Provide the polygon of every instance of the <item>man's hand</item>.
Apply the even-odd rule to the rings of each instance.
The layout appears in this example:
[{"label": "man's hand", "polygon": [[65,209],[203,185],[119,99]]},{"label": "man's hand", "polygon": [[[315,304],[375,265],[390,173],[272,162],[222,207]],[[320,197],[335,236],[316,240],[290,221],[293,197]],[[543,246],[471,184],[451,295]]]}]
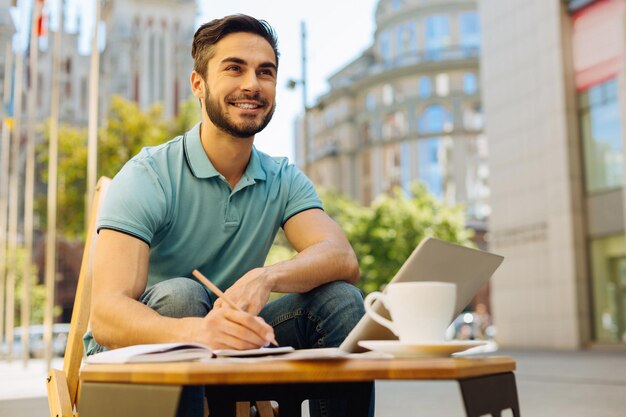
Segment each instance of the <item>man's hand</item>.
[{"label": "man's hand", "polygon": [[[268,301],[272,288],[266,268],[255,268],[244,275],[233,284],[224,294],[241,309],[255,316],[258,314]],[[214,309],[220,310],[228,304],[219,298],[214,305]]]},{"label": "man's hand", "polygon": [[235,349],[240,350],[257,348],[268,345],[275,338],[273,329],[261,318],[242,311],[237,311],[226,304],[221,308],[212,310],[204,318],[192,317],[181,319],[187,322],[193,330],[189,339],[203,344],[214,350],[219,349]]}]

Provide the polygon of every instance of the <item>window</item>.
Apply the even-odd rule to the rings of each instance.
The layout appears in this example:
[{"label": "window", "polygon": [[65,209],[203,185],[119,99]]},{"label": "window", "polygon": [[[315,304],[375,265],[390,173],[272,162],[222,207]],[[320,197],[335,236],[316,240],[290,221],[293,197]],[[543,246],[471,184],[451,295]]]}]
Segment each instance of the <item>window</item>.
[{"label": "window", "polygon": [[391,62],[392,58],[390,40],[390,36],[389,31],[384,31],[380,34],[379,41],[379,52],[383,62],[387,64]]},{"label": "window", "polygon": [[617,93],[618,89],[617,80],[613,79],[590,88],[579,95],[581,112],[580,118],[585,166],[586,188],[588,192],[597,192],[622,187],[624,178],[624,154],[621,125],[620,108]]},{"label": "window", "polygon": [[376,96],[374,93],[370,92],[366,97],[365,102],[365,106],[368,111],[372,111],[375,110],[376,106]]},{"label": "window", "polygon": [[445,73],[437,74],[435,81],[436,89],[437,96],[444,97],[449,95],[450,88],[450,84],[449,75]]},{"label": "window", "polygon": [[450,113],[441,105],[431,105],[424,110],[419,118],[418,127],[418,132],[422,134],[445,132],[448,132],[452,130],[452,118]]},{"label": "window", "polygon": [[431,82],[429,77],[425,76],[421,76],[419,79],[418,84],[418,93],[419,97],[424,98],[428,98],[431,94]]},{"label": "window", "polygon": [[626,342],[626,242],[623,235],[615,235],[591,240],[591,264],[593,281],[594,331],[594,339],[603,342]]},{"label": "window", "polygon": [[446,180],[446,174],[448,158],[446,148],[446,142],[443,138],[435,137],[437,138],[420,139],[418,142],[418,177],[427,187],[430,193],[440,199],[444,197]]},{"label": "window", "polygon": [[465,106],[463,110],[463,120],[464,128],[471,131],[482,130],[484,125],[484,121],[481,107],[480,103],[473,103]]},{"label": "window", "polygon": [[463,74],[463,89],[465,93],[465,94],[472,95],[476,93],[478,89],[477,81],[477,77],[475,73],[468,72]]},{"label": "window", "polygon": [[397,10],[401,8],[404,2],[404,0],[392,0],[392,2],[391,6],[392,10]]},{"label": "window", "polygon": [[382,132],[383,138],[384,140],[395,139],[399,138],[407,134],[407,127],[406,118],[404,112],[400,111],[397,111],[390,114],[386,115],[383,121]]},{"label": "window", "polygon": [[383,105],[388,106],[392,105],[394,102],[394,89],[392,85],[390,84],[385,84],[383,87]]},{"label": "window", "polygon": [[396,44],[397,56],[401,58],[402,57],[410,54],[414,54],[417,50],[417,43],[415,26],[415,22],[409,22],[405,24],[401,24],[396,27]]},{"label": "window", "polygon": [[481,220],[486,220],[491,211],[488,201],[490,194],[490,190],[488,184],[489,170],[487,162],[488,155],[487,142],[485,135],[477,135],[479,136],[466,138],[466,146],[462,148],[456,148],[454,151],[463,152],[463,159],[465,162],[465,170],[464,187],[466,196],[467,214],[470,219]]},{"label": "window", "polygon": [[451,45],[449,15],[437,14],[426,17],[424,21],[425,25],[425,57],[428,59],[432,59],[437,60],[442,58],[442,51]]},{"label": "window", "polygon": [[478,13],[474,12],[466,12],[464,13],[460,13],[459,17],[460,37],[460,45],[466,53],[476,52],[480,46],[480,22]]}]

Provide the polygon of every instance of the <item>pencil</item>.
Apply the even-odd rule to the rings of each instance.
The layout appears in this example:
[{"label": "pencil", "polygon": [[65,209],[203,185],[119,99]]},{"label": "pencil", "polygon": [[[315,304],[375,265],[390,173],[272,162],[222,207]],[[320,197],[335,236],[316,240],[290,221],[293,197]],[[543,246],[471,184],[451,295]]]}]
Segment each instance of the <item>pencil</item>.
[{"label": "pencil", "polygon": [[[210,290],[214,293],[231,307],[237,311],[244,311],[240,308],[233,302],[214,284],[205,277],[201,272],[196,269],[194,269],[192,273],[194,276]],[[270,342],[275,346],[279,346],[276,340],[274,339]]]}]

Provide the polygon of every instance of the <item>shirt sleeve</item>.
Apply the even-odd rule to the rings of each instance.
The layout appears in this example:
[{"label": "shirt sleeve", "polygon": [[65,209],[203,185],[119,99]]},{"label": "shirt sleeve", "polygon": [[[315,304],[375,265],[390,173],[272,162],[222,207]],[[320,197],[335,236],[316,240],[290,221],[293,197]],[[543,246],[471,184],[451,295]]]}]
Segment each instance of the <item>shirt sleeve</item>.
[{"label": "shirt sleeve", "polygon": [[150,245],[154,236],[166,221],[167,207],[165,193],[155,172],[147,165],[140,160],[130,160],[113,179],[103,204],[97,224],[98,231],[103,228],[116,230],[137,237]]},{"label": "shirt sleeve", "polygon": [[293,216],[303,211],[314,208],[323,209],[322,203],[311,181],[297,168],[293,165],[289,165],[285,168],[287,176],[285,175],[289,182],[289,192],[286,207],[281,224],[283,225]]}]

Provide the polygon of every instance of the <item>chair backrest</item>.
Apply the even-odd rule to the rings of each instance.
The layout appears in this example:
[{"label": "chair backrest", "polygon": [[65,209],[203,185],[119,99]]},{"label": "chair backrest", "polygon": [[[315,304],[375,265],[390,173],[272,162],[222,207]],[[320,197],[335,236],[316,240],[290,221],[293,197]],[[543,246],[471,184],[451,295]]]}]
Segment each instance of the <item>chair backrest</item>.
[{"label": "chair backrest", "polygon": [[[92,281],[92,261],[94,244],[97,236],[96,229],[96,221],[99,214],[101,203],[106,195],[111,179],[102,176],[98,181],[89,214],[85,244],[79,275],[75,300],[72,313],[67,345],[65,351],[63,373],[67,383],[67,392],[54,392],[65,390],[62,381],[55,381],[56,389],[48,388],[48,393],[51,415],[67,415],[63,413],[55,413],[52,407],[60,402],[64,403],[63,399],[69,394],[70,405],[72,409],[76,403],[78,390],[78,377],[84,351],[82,338],[88,328],[90,309]],[[48,377],[49,385],[54,375]]]}]

